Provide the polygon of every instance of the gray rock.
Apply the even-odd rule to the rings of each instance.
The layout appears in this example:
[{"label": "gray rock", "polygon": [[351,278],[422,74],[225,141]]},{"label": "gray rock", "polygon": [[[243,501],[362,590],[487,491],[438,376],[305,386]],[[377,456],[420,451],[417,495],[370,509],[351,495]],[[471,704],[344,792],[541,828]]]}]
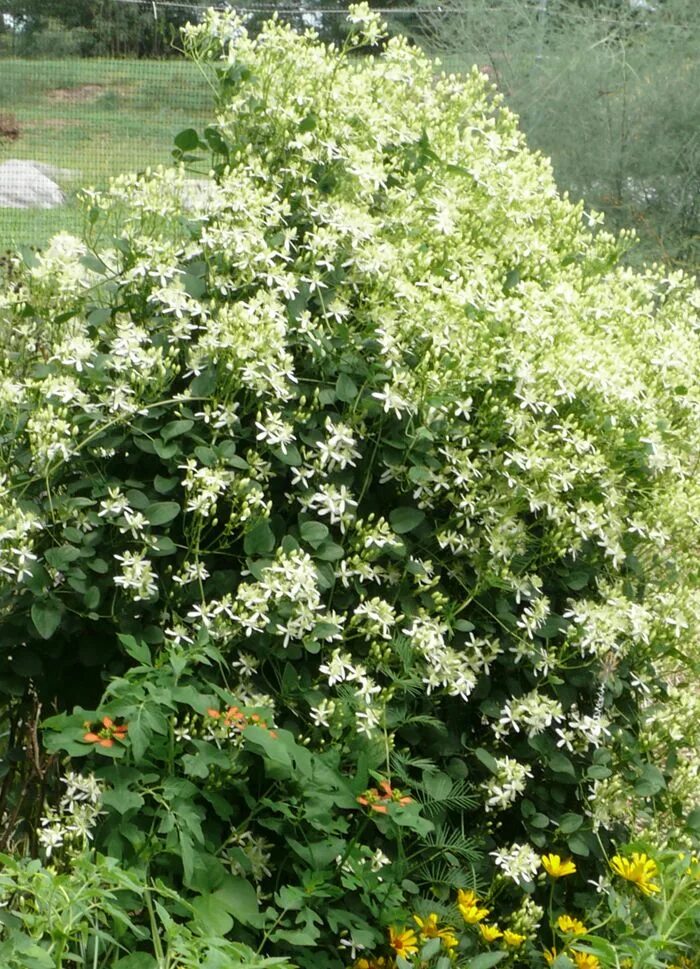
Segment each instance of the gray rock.
[{"label": "gray rock", "polygon": [[65,200],[64,193],[52,178],[65,174],[62,170],[28,160],[8,160],[0,165],[0,207],[9,208],[38,208],[47,209],[62,205]]}]

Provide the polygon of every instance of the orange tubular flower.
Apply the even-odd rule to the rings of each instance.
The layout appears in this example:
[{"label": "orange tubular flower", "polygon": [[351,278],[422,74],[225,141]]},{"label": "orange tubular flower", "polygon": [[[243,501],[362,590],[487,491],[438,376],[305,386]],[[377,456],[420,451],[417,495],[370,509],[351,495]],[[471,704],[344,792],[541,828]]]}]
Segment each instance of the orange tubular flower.
[{"label": "orange tubular flower", "polygon": [[105,715],[96,725],[88,722],[84,725],[89,729],[83,736],[83,741],[87,743],[93,743],[106,748],[111,748],[114,744],[114,740],[124,741],[128,731],[128,727],[126,724],[120,725],[115,725],[113,719]]},{"label": "orange tubular flower", "polygon": [[400,790],[392,788],[390,781],[384,780],[379,783],[379,788],[371,788],[367,790],[361,795],[356,798],[357,802],[364,806],[368,806],[377,813],[386,814],[388,803],[394,803],[403,806],[412,802],[412,798],[403,794]]}]

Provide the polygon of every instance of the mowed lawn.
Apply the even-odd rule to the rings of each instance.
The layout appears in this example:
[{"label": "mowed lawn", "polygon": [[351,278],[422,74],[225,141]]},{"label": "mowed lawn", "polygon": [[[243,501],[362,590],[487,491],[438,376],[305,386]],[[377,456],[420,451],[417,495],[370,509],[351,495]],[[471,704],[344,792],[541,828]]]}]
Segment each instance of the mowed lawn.
[{"label": "mowed lawn", "polygon": [[183,60],[158,61],[85,59],[47,60],[0,59],[0,120],[12,116],[20,133],[13,141],[0,137],[0,163],[8,159],[33,159],[76,173],[59,181],[67,194],[67,204],[51,210],[0,208],[0,250],[17,245],[40,245],[58,230],[78,231],[81,217],[75,196],[81,187],[105,187],[111,175],[170,162],[174,136],[185,127],[199,128],[212,117],[212,94],[206,80],[196,66]]}]

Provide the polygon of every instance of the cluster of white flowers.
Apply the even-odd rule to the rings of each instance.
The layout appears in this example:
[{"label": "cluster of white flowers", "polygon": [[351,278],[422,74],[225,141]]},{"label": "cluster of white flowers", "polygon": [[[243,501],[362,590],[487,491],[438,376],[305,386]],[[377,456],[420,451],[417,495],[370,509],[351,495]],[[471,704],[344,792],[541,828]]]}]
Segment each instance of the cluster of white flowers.
[{"label": "cluster of white flowers", "polygon": [[496,867],[517,884],[523,885],[534,880],[541,863],[539,854],[529,845],[514,843],[507,849],[499,849],[490,853],[494,860]]},{"label": "cluster of white flowers", "polygon": [[532,770],[512,758],[506,757],[496,759],[496,766],[494,775],[483,786],[486,797],[485,802],[486,811],[503,810],[511,806],[525,790],[527,785],[527,780],[533,777]]},{"label": "cluster of white flowers", "polygon": [[545,695],[538,690],[534,690],[521,697],[511,699],[502,708],[499,719],[492,727],[494,734],[498,737],[502,737],[511,731],[519,732],[522,730],[531,738],[541,733],[553,724],[562,721],[564,717],[563,707],[559,701]]},{"label": "cluster of white flowers", "polygon": [[104,788],[103,784],[91,774],[85,775],[70,771],[61,780],[67,786],[56,807],[49,809],[41,819],[37,835],[38,840],[48,858],[58,849],[75,853],[85,849],[93,836],[93,830],[101,812],[102,796]]},{"label": "cluster of white flowers", "polygon": [[444,689],[450,696],[459,696],[466,701],[475,686],[476,678],[473,672],[466,665],[462,654],[448,645],[445,638],[449,631],[448,625],[427,614],[415,616],[409,626],[402,630],[424,663],[423,681],[428,695],[435,689]]}]

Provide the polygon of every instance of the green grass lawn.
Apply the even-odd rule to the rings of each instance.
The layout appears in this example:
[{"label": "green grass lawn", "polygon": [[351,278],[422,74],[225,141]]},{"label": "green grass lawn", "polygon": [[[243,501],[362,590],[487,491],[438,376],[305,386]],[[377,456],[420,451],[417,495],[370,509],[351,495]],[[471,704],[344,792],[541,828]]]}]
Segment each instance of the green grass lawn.
[{"label": "green grass lawn", "polygon": [[68,194],[66,205],[50,210],[0,209],[0,250],[19,244],[42,244],[54,231],[79,229],[80,213],[74,197],[81,186],[105,187],[111,175],[170,162],[174,136],[185,127],[199,127],[212,116],[210,88],[194,64],[184,61],[105,60],[99,59],[38,60],[0,59],[0,115],[13,114],[21,133],[15,141],[0,140],[0,163],[8,159],[32,159],[76,172],[75,176],[61,183]]}]

